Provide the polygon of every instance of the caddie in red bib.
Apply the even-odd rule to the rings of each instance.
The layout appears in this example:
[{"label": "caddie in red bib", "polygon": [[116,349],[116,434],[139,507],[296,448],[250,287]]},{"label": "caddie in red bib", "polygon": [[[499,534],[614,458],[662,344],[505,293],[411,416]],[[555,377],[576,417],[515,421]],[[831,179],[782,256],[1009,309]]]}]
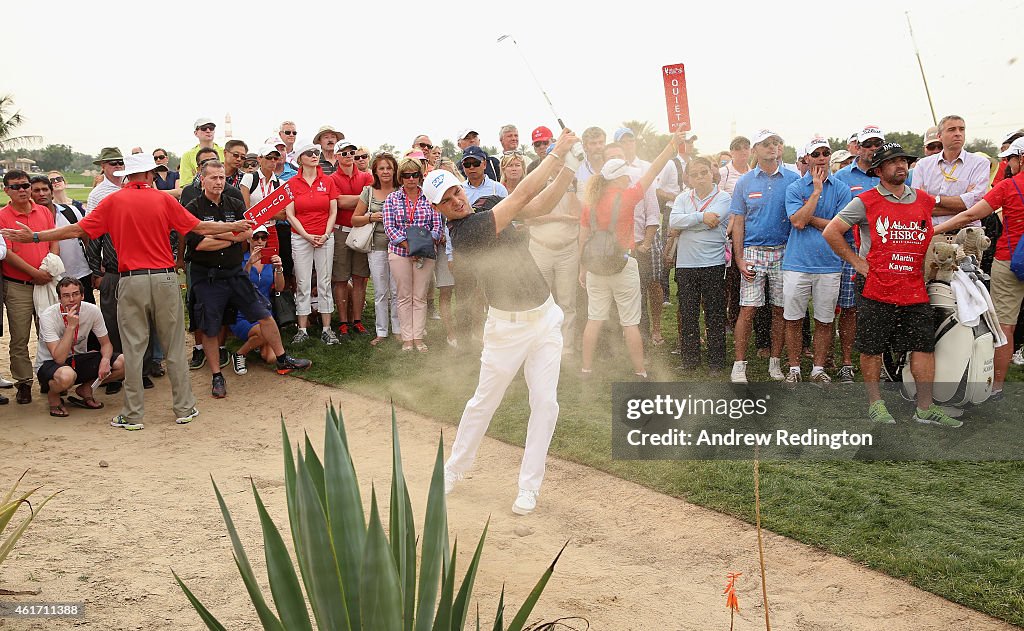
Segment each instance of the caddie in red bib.
[{"label": "caddie in red bib", "polygon": [[[855,345],[861,354],[861,367],[869,401],[868,419],[880,423],[896,423],[880,394],[879,384],[883,352],[911,353],[910,366],[917,388],[917,409],[912,421],[954,428],[963,425],[934,403],[931,396],[935,370],[934,356],[935,334],[932,310],[924,280],[923,264],[933,233],[931,222],[933,198],[924,192],[905,186],[910,164],[916,158],[906,153],[898,143],[888,143],[876,150],[867,175],[880,177],[879,184],[855,197],[828,225],[822,235],[836,253],[855,268],[864,283],[857,307],[857,327]],[[853,226],[859,226],[861,246],[859,254],[850,249],[843,235]]]}]

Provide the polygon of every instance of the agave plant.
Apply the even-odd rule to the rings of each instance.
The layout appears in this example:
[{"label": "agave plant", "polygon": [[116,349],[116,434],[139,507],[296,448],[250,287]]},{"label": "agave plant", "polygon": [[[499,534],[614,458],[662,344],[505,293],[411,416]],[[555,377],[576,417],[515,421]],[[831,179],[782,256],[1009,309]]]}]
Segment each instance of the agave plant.
[{"label": "agave plant", "polygon": [[[384,531],[375,488],[371,487],[370,515],[367,523],[341,413],[328,406],[322,462],[306,435],[304,452],[298,445],[295,457],[282,419],[287,506],[298,571],[254,484],[252,488],[262,528],[269,585],[276,612],[271,609],[258,584],[227,507],[215,481],[213,485],[232,545],[234,559],[263,628],[268,631],[310,631],[314,628],[333,631],[462,631],[467,621],[470,601],[487,531],[485,526],[462,582],[456,587],[457,541],[449,548],[443,473],[443,447],[439,440],[421,537],[417,538],[409,494],[403,471],[396,417],[392,407],[393,473],[390,491],[389,537]],[[554,570],[560,551],[508,626],[504,626],[504,588],[499,598],[493,627],[494,631],[521,631]],[[220,630],[225,628],[172,570],[179,585],[209,630]],[[478,606],[475,627],[480,628]]]},{"label": "agave plant", "polygon": [[41,487],[37,487],[24,493],[20,497],[15,497],[16,490],[28,471],[26,470],[3,497],[0,501],[0,534],[2,534],[21,506],[26,505],[30,513],[0,542],[0,564],[2,564],[13,548],[16,543],[24,533],[37,515],[48,502],[62,491],[57,491],[42,501],[34,510],[29,499]]}]

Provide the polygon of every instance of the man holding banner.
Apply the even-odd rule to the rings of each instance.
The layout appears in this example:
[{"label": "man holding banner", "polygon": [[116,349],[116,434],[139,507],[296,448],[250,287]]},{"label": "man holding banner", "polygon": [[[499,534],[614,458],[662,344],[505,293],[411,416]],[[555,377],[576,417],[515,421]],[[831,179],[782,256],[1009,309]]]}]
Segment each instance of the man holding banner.
[{"label": "man holding banner", "polygon": [[[252,234],[251,229],[237,234],[230,232],[205,236],[192,232],[187,235],[186,259],[190,262],[194,307],[192,311],[197,338],[201,335],[207,357],[215,357],[219,348],[219,337],[228,307],[232,306],[250,322],[259,324],[266,344],[276,357],[278,372],[284,374],[293,369],[307,368],[311,363],[307,360],[291,358],[286,354],[268,302],[256,290],[243,268],[244,245]],[[247,213],[242,202],[223,195],[226,179],[224,166],[217,160],[204,162],[201,168],[203,194],[185,208],[203,222],[234,222],[246,217],[261,224],[286,195],[272,193]],[[226,386],[219,362],[208,362],[212,373],[212,394],[214,398],[225,398]]]}]

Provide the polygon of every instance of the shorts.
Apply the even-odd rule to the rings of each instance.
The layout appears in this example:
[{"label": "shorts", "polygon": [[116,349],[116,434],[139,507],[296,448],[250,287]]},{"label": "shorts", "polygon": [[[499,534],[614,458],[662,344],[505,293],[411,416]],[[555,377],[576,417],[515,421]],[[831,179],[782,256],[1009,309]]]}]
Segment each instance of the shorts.
[{"label": "shorts", "polygon": [[449,267],[449,262],[443,245],[437,246],[437,256],[434,271],[434,278],[435,286],[439,288],[448,287],[453,287],[455,283],[453,275]]},{"label": "shorts", "polygon": [[[268,300],[258,292],[247,275],[239,268],[235,275],[212,279],[207,275],[197,273],[198,269],[193,265],[192,275],[194,302],[193,314],[196,319],[195,330],[201,330],[206,336],[217,336],[222,326],[226,309],[233,305],[245,319],[255,322],[272,316]],[[220,270],[212,270],[216,272],[227,273]]]},{"label": "shorts", "polygon": [[617,307],[620,322],[622,326],[634,326],[639,324],[641,319],[641,297],[640,278],[637,259],[629,257],[625,266],[619,273],[609,276],[604,276],[586,272],[586,284],[588,299],[588,320],[605,321],[609,319],[610,308],[613,300]]},{"label": "shorts", "polygon": [[876,301],[862,296],[858,305],[855,347],[861,354],[880,355],[890,348],[898,353],[911,352],[933,353],[935,346],[935,326],[932,306],[927,303],[908,305],[897,305]]},{"label": "shorts", "polygon": [[806,317],[809,301],[813,299],[815,320],[824,323],[830,323],[834,320],[836,304],[840,290],[841,273],[809,273],[794,271],[783,271],[784,315],[785,320],[795,321]]},{"label": "shorts", "polygon": [[[99,367],[102,357],[100,351],[91,351],[67,357],[66,363],[60,364],[51,359],[44,361],[37,371],[37,378],[40,384],[47,385],[61,367],[66,366],[72,367],[76,373],[75,385],[91,384],[99,377]],[[111,367],[121,354],[114,351],[110,359]]]},{"label": "shorts", "polygon": [[1015,325],[1019,316],[1022,300],[1024,300],[1024,281],[1020,280],[1010,269],[1008,261],[993,259],[991,271],[991,296],[997,317],[1001,324],[1010,325]]},{"label": "shorts", "polygon": [[766,279],[768,284],[769,301],[772,305],[782,307],[784,303],[782,271],[781,266],[786,246],[748,246],[743,249],[744,260],[755,268],[755,278],[748,281],[746,277],[741,274],[740,281],[740,306],[749,306],[760,307],[765,305],[765,285]]},{"label": "shorts", "polygon": [[837,307],[841,309],[846,309],[855,307],[856,303],[855,280],[857,275],[855,270],[852,265],[844,261],[841,273],[841,278],[839,295],[837,303]]},{"label": "shorts", "polygon": [[238,339],[244,342],[248,339],[250,331],[256,323],[251,322],[243,317],[239,316],[234,323],[230,327],[232,334]]},{"label": "shorts", "polygon": [[334,256],[331,277],[332,282],[340,283],[349,281],[352,276],[364,278],[370,278],[370,272],[367,254],[350,249],[345,243],[348,233],[338,228],[335,232],[334,247]]}]

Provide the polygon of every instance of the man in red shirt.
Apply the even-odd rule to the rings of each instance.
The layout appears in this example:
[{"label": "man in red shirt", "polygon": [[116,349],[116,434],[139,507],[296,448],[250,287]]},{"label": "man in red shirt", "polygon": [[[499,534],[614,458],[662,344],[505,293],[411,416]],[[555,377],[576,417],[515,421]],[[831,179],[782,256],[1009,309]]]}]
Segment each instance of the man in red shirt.
[{"label": "man in red shirt", "polygon": [[366,284],[370,274],[367,254],[354,251],[347,246],[345,241],[352,228],[352,215],[363,188],[374,183],[371,173],[359,171],[355,165],[354,157],[357,152],[357,145],[348,140],[339,140],[336,146],[337,168],[332,177],[339,192],[332,275],[333,293],[339,316],[339,338],[343,340],[349,339],[352,333],[365,335],[369,333],[361,322],[361,314],[365,298]]},{"label": "man in red shirt", "polygon": [[[1024,280],[1019,279],[1010,269],[1010,260],[1024,232],[1024,174],[1021,169],[1024,158],[1024,137],[1018,137],[998,156],[1005,160],[1012,176],[1001,181],[990,190],[982,200],[936,227],[935,232],[953,232],[972,222],[985,218],[998,209],[1002,207],[1003,219],[1003,230],[996,242],[996,248],[991,271],[991,295],[996,314],[1007,340],[1012,340],[1024,296]],[[1013,352],[1013,344],[1009,343],[995,348],[994,367],[994,381],[990,399],[1000,400],[1003,396],[1002,388]]]},{"label": "man in red shirt", "polygon": [[[905,152],[899,143],[883,144],[873,155],[867,175],[880,177],[879,184],[855,197],[826,227],[822,235],[835,252],[852,266],[864,281],[857,309],[857,325],[855,345],[861,354],[861,366],[869,401],[868,417],[876,423],[896,423],[881,397],[879,383],[883,353],[889,345],[898,352],[911,352],[910,367],[917,389],[917,409],[912,421],[949,427],[960,427],[962,423],[946,414],[931,398],[935,367],[934,356],[935,334],[932,310],[923,275],[924,258],[933,234],[931,220],[934,198],[928,194],[905,185],[912,156]],[[860,226],[861,249],[859,254],[849,247],[843,235],[854,225]]]},{"label": "man in red shirt", "polygon": [[[49,253],[59,254],[59,245],[55,243],[19,243],[8,240],[8,249],[6,257],[0,264],[3,278],[3,301],[6,308],[11,338],[9,351],[12,375],[17,384],[16,403],[21,404],[31,403],[32,367],[28,347],[33,321],[38,331],[38,316],[35,312],[33,300],[33,289],[35,285],[45,285],[52,281],[51,275],[39,269],[43,259]],[[18,223],[26,224],[32,231],[48,230],[54,228],[54,217],[46,207],[33,203],[31,199],[31,185],[29,175],[21,170],[10,170],[3,177],[4,192],[11,198],[9,204],[0,211],[0,228],[17,228]]]},{"label": "man in red shirt", "polygon": [[190,232],[207,235],[246,231],[252,228],[251,221],[221,222],[201,221],[187,211],[172,197],[153,187],[156,165],[152,156],[144,153],[126,156],[124,170],[114,173],[116,177],[129,177],[123,189],[107,197],[80,222],[54,230],[51,216],[49,229],[38,231],[21,221],[0,231],[5,240],[23,243],[55,242],[65,239],[86,236],[94,239],[108,233],[118,253],[119,283],[117,316],[125,362],[125,399],[122,413],[112,418],[111,425],[131,430],[142,429],[144,412],[142,378],[143,358],[149,343],[151,321],[166,350],[167,372],[171,382],[173,406],[178,425],[190,422],[199,415],[189,380],[189,368],[184,352],[184,322],[179,281],[175,269],[175,260],[168,245],[171,229],[183,234]]}]

